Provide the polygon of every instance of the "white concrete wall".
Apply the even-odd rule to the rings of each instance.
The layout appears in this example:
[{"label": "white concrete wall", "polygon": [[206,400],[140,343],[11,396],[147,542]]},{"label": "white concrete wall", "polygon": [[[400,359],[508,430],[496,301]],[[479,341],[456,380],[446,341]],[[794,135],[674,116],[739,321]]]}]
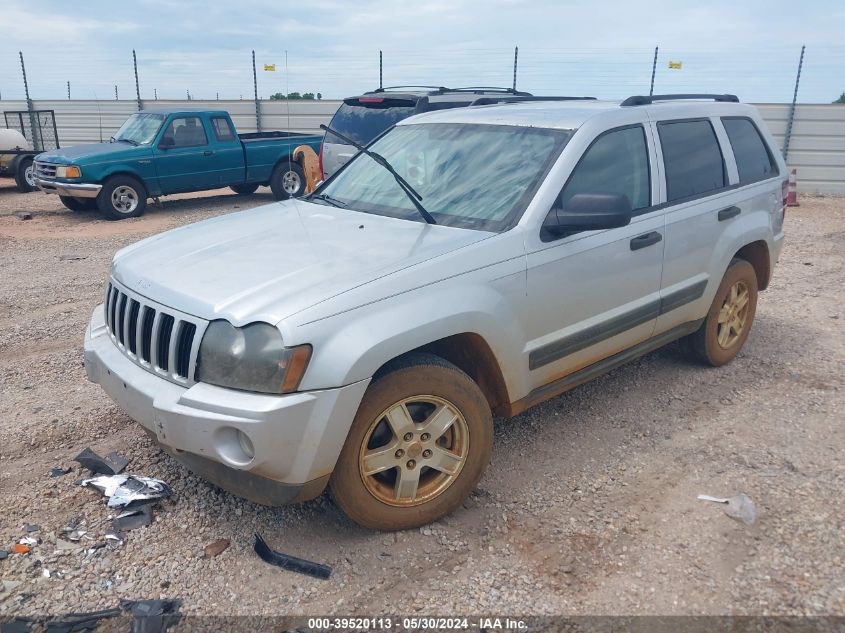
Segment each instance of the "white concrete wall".
[{"label": "white concrete wall", "polygon": [[[797,168],[798,191],[845,194],[845,105],[797,105],[787,164]],[[63,146],[107,140],[137,107],[135,100],[56,100],[34,102],[36,109],[51,109],[55,111],[60,141]],[[263,129],[318,133],[320,123],[328,123],[341,101],[265,101],[260,103]],[[240,132],[256,132],[255,103],[251,100],[204,101],[161,100],[144,102],[145,108],[223,109],[230,113]],[[756,104],[778,142],[778,150],[782,148],[790,106],[786,104]],[[24,101],[0,101],[0,111],[27,109]]]}]

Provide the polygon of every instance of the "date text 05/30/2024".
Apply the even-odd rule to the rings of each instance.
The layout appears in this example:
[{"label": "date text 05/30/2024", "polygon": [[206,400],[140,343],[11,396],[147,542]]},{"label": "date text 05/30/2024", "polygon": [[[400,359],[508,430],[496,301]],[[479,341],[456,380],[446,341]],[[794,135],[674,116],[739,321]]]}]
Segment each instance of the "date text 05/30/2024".
[{"label": "date text 05/30/2024", "polygon": [[344,631],[382,631],[399,630],[414,631],[437,630],[503,630],[528,631],[528,626],[525,621],[517,618],[497,617],[478,617],[474,618],[462,617],[391,617],[341,617],[309,618],[308,623],[308,629]]}]

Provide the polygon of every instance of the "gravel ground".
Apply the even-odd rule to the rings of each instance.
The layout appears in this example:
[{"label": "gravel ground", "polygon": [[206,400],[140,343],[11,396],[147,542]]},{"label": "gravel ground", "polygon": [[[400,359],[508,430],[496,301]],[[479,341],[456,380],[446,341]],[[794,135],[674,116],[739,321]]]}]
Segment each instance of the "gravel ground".
[{"label": "gravel ground", "polygon": [[[154,447],[138,427],[83,375],[81,341],[91,310],[101,297],[111,256],[118,248],[163,229],[272,201],[265,189],[247,198],[221,191],[167,201],[141,218],[114,223],[65,211],[51,195],[16,193],[0,180],[0,549],[8,549],[35,523],[33,553],[0,559],[0,580],[21,583],[0,594],[0,616],[67,613],[114,607],[120,599],[181,597],[189,614],[444,614],[492,612],[514,614],[845,614],[843,434],[845,199],[805,197],[787,216],[788,241],[770,289],[762,294],[754,328],[743,353],[727,368],[709,369],[689,365],[672,345],[509,421],[497,422],[493,461],[476,492],[459,512],[429,527],[390,535],[366,531],[348,522],[327,495],[306,504],[274,509],[254,505],[210,486]],[[98,492],[75,485],[83,473],[71,459],[87,445],[102,453],[117,450],[131,460],[129,472],[163,478],[176,494],[158,508],[154,525],[127,533],[127,542],[88,552],[59,548],[59,530],[77,517],[97,543],[109,526],[108,512]],[[257,529],[278,549],[333,566],[331,580],[320,581],[267,566],[251,552],[252,535]],[[719,506],[695,500],[698,493],[726,496],[746,492],[757,503],[758,522],[750,527],[726,517]],[[204,558],[204,546],[223,537],[232,545],[216,557]],[[74,467],[65,477],[48,477],[53,467]],[[34,219],[21,222],[12,213],[32,210]]]}]

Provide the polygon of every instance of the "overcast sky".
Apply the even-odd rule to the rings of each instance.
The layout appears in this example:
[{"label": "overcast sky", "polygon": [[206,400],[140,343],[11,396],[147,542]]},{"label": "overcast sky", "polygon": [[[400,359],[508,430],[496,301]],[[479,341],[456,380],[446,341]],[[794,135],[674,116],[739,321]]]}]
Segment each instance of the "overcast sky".
[{"label": "overcast sky", "polygon": [[[518,87],[539,94],[579,94],[619,98],[648,91],[654,47],[660,45],[655,92],[734,92],[746,101],[791,101],[801,44],[808,45],[798,101],[830,102],[845,90],[845,0],[721,0],[661,2],[650,0],[608,0],[596,2],[468,0],[402,2],[383,0],[306,0],[297,3],[278,0],[193,1],[153,0],[102,1],[4,0],[0,18],[0,93],[3,99],[20,99],[24,93],[17,51],[24,53],[32,99],[65,98],[69,80],[73,98],[114,98],[115,83],[121,98],[135,98],[131,51],[137,49],[142,98],[184,98],[188,90],[196,98],[252,98],[251,49],[257,51],[259,96],[281,91],[320,92],[325,99],[352,95],[378,86],[378,50],[384,50],[384,84],[511,85],[514,45],[519,45]],[[681,61],[681,70],[669,70],[668,61]],[[263,71],[264,63],[276,63],[276,72]],[[288,73],[283,71],[288,50]]]}]

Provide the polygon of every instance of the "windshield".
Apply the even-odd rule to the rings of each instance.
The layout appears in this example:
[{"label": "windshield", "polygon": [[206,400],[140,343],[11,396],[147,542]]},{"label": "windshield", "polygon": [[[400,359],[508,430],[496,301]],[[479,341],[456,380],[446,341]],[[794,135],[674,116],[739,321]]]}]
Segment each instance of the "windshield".
[{"label": "windshield", "polygon": [[166,118],[165,114],[137,113],[130,116],[114,136],[115,141],[127,141],[134,144],[143,145],[152,143],[159,129]]},{"label": "windshield", "polygon": [[[409,117],[415,113],[415,103],[407,100],[385,99],[380,99],[375,103],[368,103],[364,105],[345,103],[338,109],[331,121],[329,127],[361,144],[367,144],[384,131],[399,121]],[[338,143],[344,143],[340,138],[332,137],[329,132],[327,142]]]},{"label": "windshield", "polygon": [[[494,231],[506,230],[519,218],[551,165],[571,135],[571,131],[510,126],[467,124],[419,124],[398,126],[368,148],[384,157],[422,197],[421,203],[440,225]],[[360,154],[316,193],[330,198],[327,202],[364,212],[421,221],[421,216],[389,171],[364,154]]]}]

